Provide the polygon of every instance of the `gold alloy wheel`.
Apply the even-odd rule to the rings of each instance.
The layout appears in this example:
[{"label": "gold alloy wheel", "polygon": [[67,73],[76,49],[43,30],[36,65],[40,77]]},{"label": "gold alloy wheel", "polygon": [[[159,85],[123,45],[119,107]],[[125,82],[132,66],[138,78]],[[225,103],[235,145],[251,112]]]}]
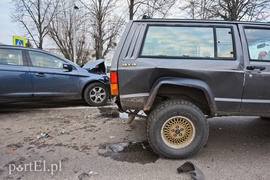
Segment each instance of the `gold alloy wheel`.
[{"label": "gold alloy wheel", "polygon": [[169,147],[174,148],[182,148],[188,145],[194,138],[195,133],[195,129],[193,124],[188,118],[181,116],[174,116],[167,120],[163,125],[161,131],[161,135],[163,140]]}]

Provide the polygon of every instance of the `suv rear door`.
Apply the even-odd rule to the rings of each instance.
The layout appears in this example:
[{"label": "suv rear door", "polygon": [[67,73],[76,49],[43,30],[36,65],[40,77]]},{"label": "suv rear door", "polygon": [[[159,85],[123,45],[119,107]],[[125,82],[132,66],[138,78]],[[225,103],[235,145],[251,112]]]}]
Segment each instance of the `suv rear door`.
[{"label": "suv rear door", "polygon": [[242,53],[242,49],[236,24],[224,23],[216,24],[207,23],[171,22],[164,22],[136,22],[132,25],[121,54],[118,65],[119,90],[121,94],[121,99],[123,102],[125,98],[148,96],[151,88],[156,81],[161,77],[172,77],[192,79],[198,79],[208,84],[214,95],[218,111],[223,112],[223,111],[238,112],[240,108],[243,86],[244,75],[242,67],[243,60]]},{"label": "suv rear door", "polygon": [[260,26],[242,25],[242,38],[245,44],[244,48],[245,54],[246,67],[245,68],[245,80],[244,91],[242,101],[241,112],[250,112],[265,113],[270,112],[270,30],[269,26],[265,27],[266,26]]}]

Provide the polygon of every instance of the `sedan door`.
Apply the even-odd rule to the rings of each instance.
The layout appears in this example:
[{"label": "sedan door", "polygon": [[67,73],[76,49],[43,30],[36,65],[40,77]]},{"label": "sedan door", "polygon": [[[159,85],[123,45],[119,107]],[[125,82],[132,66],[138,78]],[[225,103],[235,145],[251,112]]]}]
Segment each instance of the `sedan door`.
[{"label": "sedan door", "polygon": [[0,90],[0,99],[1,101],[5,99],[6,98],[9,100],[14,97],[14,98],[23,97],[30,97],[33,95],[33,91],[30,72],[29,73],[29,68],[23,58],[23,51],[19,49],[0,48],[0,85],[1,83]]},{"label": "sedan door", "polygon": [[63,66],[66,62],[59,58],[50,54],[45,53],[36,51],[29,51],[29,56],[33,65],[29,67],[31,72],[33,82],[34,96],[42,96],[46,95],[50,96],[59,95],[72,95],[79,94],[79,82],[78,71],[74,68],[70,72],[68,69],[64,69]]}]

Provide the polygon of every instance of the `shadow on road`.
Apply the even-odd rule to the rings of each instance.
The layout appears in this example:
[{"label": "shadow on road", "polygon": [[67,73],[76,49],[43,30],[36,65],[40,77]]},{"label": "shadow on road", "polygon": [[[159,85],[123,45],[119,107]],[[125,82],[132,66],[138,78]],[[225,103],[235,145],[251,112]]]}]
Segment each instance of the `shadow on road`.
[{"label": "shadow on road", "polygon": [[[73,108],[80,107],[86,107],[84,108],[92,107],[96,107],[94,106],[90,106],[83,100],[78,99],[74,99],[66,100],[59,99],[55,100],[43,101],[25,102],[7,103],[2,103],[0,104],[1,108],[0,109],[0,113],[11,112],[21,112],[35,110],[50,108],[70,108],[75,107]],[[108,101],[108,102],[105,106],[111,105],[114,103],[110,101]]]},{"label": "shadow on road", "polygon": [[82,100],[54,100],[50,101],[43,101],[25,102],[11,103],[1,104],[1,111],[7,111],[13,109],[19,109],[23,110],[32,109],[49,108],[57,108],[66,107],[83,106],[88,106],[86,102]]}]

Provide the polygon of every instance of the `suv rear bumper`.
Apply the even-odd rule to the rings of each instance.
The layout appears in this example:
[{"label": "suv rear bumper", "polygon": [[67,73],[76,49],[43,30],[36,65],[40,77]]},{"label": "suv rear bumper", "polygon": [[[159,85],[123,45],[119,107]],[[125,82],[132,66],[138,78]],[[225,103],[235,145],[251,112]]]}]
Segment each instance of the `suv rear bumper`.
[{"label": "suv rear bumper", "polygon": [[136,110],[143,110],[148,97],[149,96],[133,97],[124,97],[120,96],[122,97],[117,96],[116,99],[115,103],[116,103],[119,109],[119,110],[124,112],[129,109]]}]

